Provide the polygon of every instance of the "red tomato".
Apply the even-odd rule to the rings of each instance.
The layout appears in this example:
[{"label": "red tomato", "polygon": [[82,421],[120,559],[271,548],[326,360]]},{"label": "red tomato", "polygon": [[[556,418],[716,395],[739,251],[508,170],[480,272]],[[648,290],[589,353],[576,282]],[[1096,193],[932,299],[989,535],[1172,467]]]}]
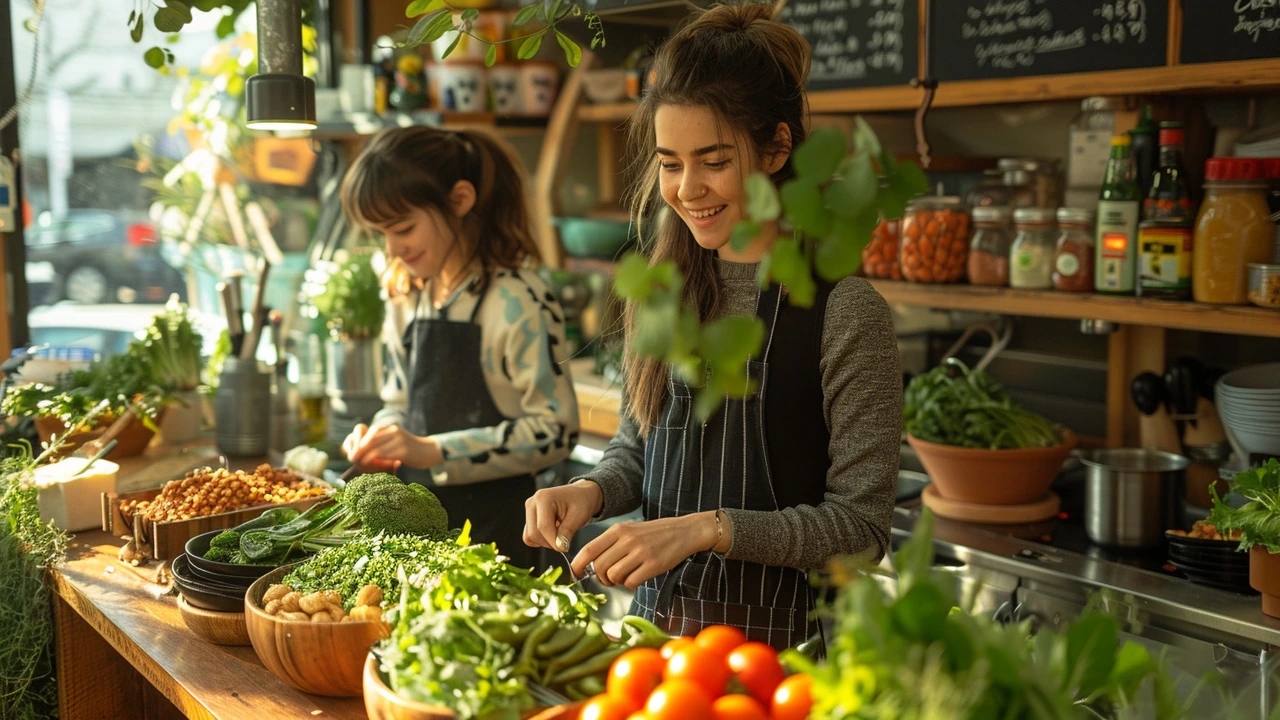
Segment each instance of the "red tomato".
[{"label": "red tomato", "polygon": [[696,636],[695,643],[699,646],[715,652],[722,657],[726,657],[736,648],[746,642],[746,638],[743,632],[737,628],[726,626],[712,626],[704,629]]},{"label": "red tomato", "polygon": [[659,685],[650,696],[646,705],[645,712],[650,720],[705,720],[711,716],[712,701],[705,691],[695,683],[685,680],[676,679],[666,681]]},{"label": "red tomato", "polygon": [[769,714],[763,705],[754,699],[743,695],[727,695],[716,700],[712,706],[712,720],[770,720]]},{"label": "red tomato", "polygon": [[689,645],[675,652],[667,662],[664,674],[664,680],[688,680],[702,688],[710,698],[717,698],[723,694],[731,673],[722,655],[697,645]]},{"label": "red tomato", "polygon": [[728,664],[738,680],[751,696],[762,703],[770,704],[775,691],[786,675],[778,661],[776,651],[765,643],[751,642],[739,646],[731,652],[728,658]]},{"label": "red tomato", "polygon": [[609,694],[603,694],[591,698],[582,708],[580,715],[581,720],[627,720],[637,706],[631,704],[629,700]]},{"label": "red tomato", "polygon": [[607,689],[609,694],[626,699],[631,705],[630,710],[634,711],[643,707],[651,692],[662,682],[665,662],[658,650],[647,648],[637,648],[626,652],[613,663],[607,679]]},{"label": "red tomato", "polygon": [[808,717],[813,703],[811,694],[812,680],[810,676],[802,673],[788,677],[779,685],[774,694],[772,704],[772,720],[804,720]]},{"label": "red tomato", "polygon": [[664,660],[669,660],[675,652],[683,648],[694,644],[694,639],[687,637],[675,637],[664,644],[660,651],[661,655]]}]

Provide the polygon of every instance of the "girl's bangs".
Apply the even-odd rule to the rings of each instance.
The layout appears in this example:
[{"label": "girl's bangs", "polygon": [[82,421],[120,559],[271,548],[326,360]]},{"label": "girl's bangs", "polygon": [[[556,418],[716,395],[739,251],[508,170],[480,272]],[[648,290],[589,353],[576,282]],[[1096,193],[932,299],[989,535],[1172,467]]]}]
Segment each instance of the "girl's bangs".
[{"label": "girl's bangs", "polygon": [[409,216],[415,209],[425,206],[430,193],[430,188],[421,186],[412,175],[401,172],[380,162],[368,162],[353,167],[349,183],[344,194],[344,203],[349,214],[356,223],[368,227],[381,227]]}]

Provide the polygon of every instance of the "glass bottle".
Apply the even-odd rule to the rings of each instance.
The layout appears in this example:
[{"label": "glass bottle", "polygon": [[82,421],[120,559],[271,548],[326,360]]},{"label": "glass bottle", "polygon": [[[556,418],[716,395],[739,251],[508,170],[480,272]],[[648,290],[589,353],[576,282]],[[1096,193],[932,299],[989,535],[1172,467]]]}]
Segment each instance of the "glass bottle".
[{"label": "glass bottle", "polygon": [[1032,183],[1032,168],[1026,160],[1011,158],[999,160],[998,165],[1003,174],[1003,180],[1008,196],[1008,206],[1015,208],[1022,207],[1034,207],[1037,203],[1037,197],[1035,189]]},{"label": "glass bottle", "polygon": [[1158,137],[1159,129],[1153,120],[1151,105],[1145,105],[1143,111],[1141,120],[1129,133],[1131,140],[1131,154],[1134,159],[1139,186],[1145,196],[1149,191],[1158,155]]},{"label": "glass bottle", "polygon": [[1130,138],[1126,135],[1117,135],[1112,137],[1110,157],[1100,194],[1097,213],[1095,272],[1095,289],[1102,293],[1127,295],[1135,292],[1137,254],[1137,231],[1140,217],[1142,197],[1135,178],[1135,168],[1130,152]]},{"label": "glass bottle", "polygon": [[1197,217],[1194,238],[1196,250],[1193,256],[1193,292],[1195,301],[1205,303],[1242,305],[1247,303],[1247,266],[1251,263],[1266,263],[1273,253],[1275,228],[1269,217],[1262,163],[1256,159],[1236,158],[1211,158],[1205,164],[1205,197]]},{"label": "glass bottle", "polygon": [[1054,283],[1052,278],[1057,241],[1057,233],[1055,224],[1056,214],[1054,210],[1045,208],[1019,208],[1014,211],[1016,235],[1010,254],[1010,287],[1020,289],[1050,289]]},{"label": "glass bottle", "polygon": [[1160,165],[1152,177],[1149,193],[1144,201],[1142,222],[1138,232],[1139,261],[1137,275],[1137,292],[1138,296],[1180,300],[1190,299],[1192,294],[1193,236],[1193,209],[1187,172],[1183,160],[1183,127],[1181,123],[1165,122],[1160,125]]},{"label": "glass bottle", "polygon": [[1009,264],[1011,247],[1014,239],[1011,224],[1012,212],[1010,208],[995,206],[982,206],[973,208],[972,215],[974,234],[971,242],[967,268],[969,283],[977,285],[1006,287],[1009,283]]},{"label": "glass bottle", "polygon": [[1164,122],[1160,124],[1159,141],[1159,167],[1151,178],[1143,209],[1143,219],[1173,222],[1189,222],[1193,219],[1194,213],[1188,176],[1183,159],[1184,134],[1182,122]]},{"label": "glass bottle", "polygon": [[1059,290],[1075,292],[1088,292],[1094,289],[1094,225],[1095,213],[1092,209],[1063,207],[1056,212],[1059,230],[1053,270],[1053,286]]}]

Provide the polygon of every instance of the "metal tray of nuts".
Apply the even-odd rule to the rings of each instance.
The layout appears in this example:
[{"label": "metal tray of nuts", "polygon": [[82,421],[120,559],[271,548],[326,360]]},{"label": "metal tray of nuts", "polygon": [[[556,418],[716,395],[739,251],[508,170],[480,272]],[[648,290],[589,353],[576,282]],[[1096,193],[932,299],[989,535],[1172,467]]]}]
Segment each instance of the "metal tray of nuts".
[{"label": "metal tray of nuts", "polygon": [[321,501],[333,493],[333,488],[323,480],[288,468],[274,468],[264,465],[252,471],[200,468],[159,488],[121,494],[105,492],[102,497],[103,529],[118,537],[133,534],[134,516],[139,515],[140,540],[151,546],[150,556],[157,560],[168,560],[182,553],[188,539],[206,532],[233,527],[254,518],[269,507],[288,506],[303,510]]}]

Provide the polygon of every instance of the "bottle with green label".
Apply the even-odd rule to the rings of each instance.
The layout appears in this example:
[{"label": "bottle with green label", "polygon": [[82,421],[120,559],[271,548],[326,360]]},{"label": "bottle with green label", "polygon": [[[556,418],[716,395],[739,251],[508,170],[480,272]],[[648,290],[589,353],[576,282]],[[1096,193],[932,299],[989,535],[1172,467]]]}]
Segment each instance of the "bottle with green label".
[{"label": "bottle with green label", "polygon": [[1126,135],[1115,135],[1111,141],[1111,149],[1098,204],[1096,237],[1095,288],[1099,293],[1122,294],[1134,294],[1137,264],[1137,233],[1143,199],[1143,194],[1136,180],[1136,169],[1130,153],[1130,138]]}]

